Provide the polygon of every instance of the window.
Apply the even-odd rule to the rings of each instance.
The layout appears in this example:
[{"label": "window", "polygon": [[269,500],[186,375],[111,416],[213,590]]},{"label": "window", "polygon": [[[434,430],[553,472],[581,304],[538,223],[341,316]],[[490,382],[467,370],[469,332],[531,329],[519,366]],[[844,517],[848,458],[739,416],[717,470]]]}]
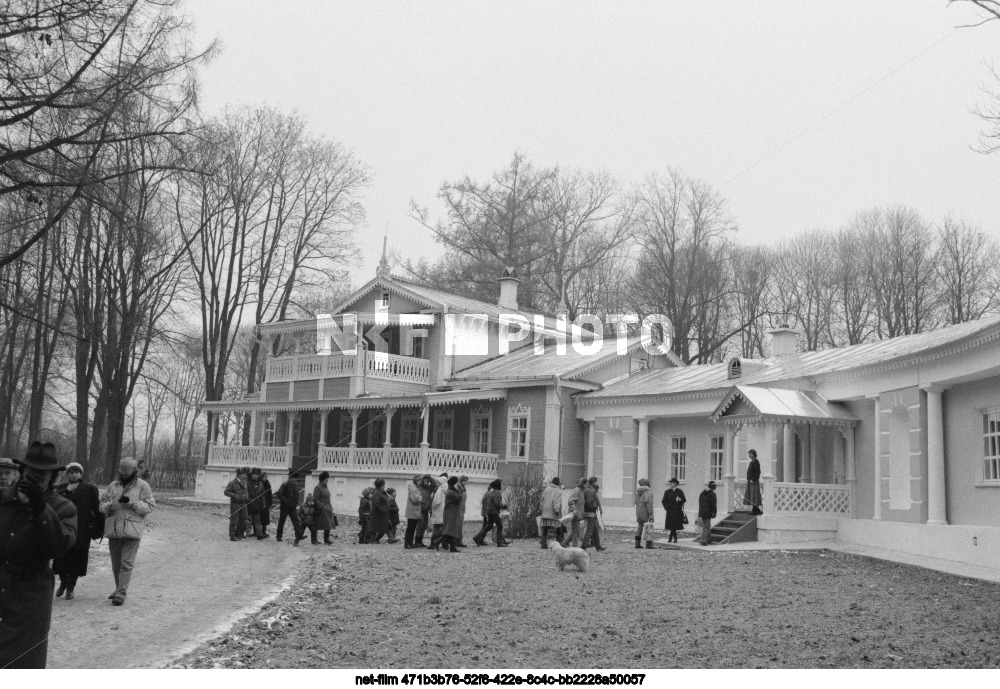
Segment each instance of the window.
[{"label": "window", "polygon": [[401,435],[400,446],[414,448],[419,446],[421,439],[421,420],[419,414],[413,413],[404,413],[401,417]]},{"label": "window", "polygon": [[383,290],[376,299],[376,308],[380,310],[386,310],[389,308],[390,300],[390,292],[387,290]]},{"label": "window", "polygon": [[416,358],[424,358],[424,343],[425,337],[414,337],[412,341],[412,356]]},{"label": "window", "polygon": [[984,448],[984,481],[1000,481],[1000,409],[983,414]]},{"label": "window", "polygon": [[437,412],[434,416],[434,437],[433,448],[449,450],[453,448],[454,411],[447,412]]},{"label": "window", "polygon": [[737,358],[735,358],[730,361],[728,372],[728,379],[741,378],[741,361]]},{"label": "window", "polygon": [[710,480],[718,481],[722,481],[723,476],[724,458],[724,436],[712,436],[710,439],[710,455],[709,459],[710,473]]},{"label": "window", "polygon": [[274,415],[266,417],[263,432],[262,445],[269,447],[273,447],[275,443],[275,435],[276,419]]},{"label": "window", "polygon": [[351,441],[352,431],[352,417],[348,411],[341,411],[339,418],[339,425],[338,436],[335,440],[335,445],[341,447],[348,447]]},{"label": "window", "polygon": [[681,482],[686,481],[686,437],[672,436],[671,441],[670,462],[671,476],[676,478]]},{"label": "window", "polygon": [[491,414],[489,408],[473,408],[471,415],[471,430],[470,447],[471,451],[481,453],[489,453],[491,446],[490,442],[491,438]]},{"label": "window", "polygon": [[325,442],[325,438],[321,438],[321,420],[326,411],[319,411],[312,414],[312,423],[311,427],[312,433],[312,444],[310,450],[317,449],[320,441]]},{"label": "window", "polygon": [[509,410],[508,421],[508,438],[507,459],[527,459],[529,454],[529,419],[530,409],[520,405]]},{"label": "window", "polygon": [[386,418],[384,414],[380,414],[371,419],[368,426],[369,430],[369,440],[368,447],[373,448],[380,447],[386,442]]}]

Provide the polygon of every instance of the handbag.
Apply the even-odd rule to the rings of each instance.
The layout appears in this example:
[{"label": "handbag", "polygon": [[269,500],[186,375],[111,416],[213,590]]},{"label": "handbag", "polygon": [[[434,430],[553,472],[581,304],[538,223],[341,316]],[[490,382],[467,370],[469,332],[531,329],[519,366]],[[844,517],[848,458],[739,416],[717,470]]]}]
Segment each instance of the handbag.
[{"label": "handbag", "polygon": [[703,520],[700,516],[696,519],[695,523],[695,527],[701,528],[703,524]]},{"label": "handbag", "polygon": [[642,531],[641,540],[646,541],[652,541],[654,538],[654,526],[652,522],[647,522],[643,524]]},{"label": "handbag", "polygon": [[682,523],[685,524],[689,524],[689,519],[686,513],[682,513]]}]

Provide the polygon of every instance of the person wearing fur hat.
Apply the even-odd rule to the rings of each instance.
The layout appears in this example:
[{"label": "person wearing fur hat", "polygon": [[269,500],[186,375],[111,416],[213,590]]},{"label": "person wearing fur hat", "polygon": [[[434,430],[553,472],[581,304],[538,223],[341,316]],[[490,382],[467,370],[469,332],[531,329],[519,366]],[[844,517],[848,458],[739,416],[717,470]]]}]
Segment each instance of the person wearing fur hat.
[{"label": "person wearing fur hat", "polygon": [[317,543],[317,531],[323,531],[325,545],[332,545],[330,534],[335,525],[335,520],[328,483],[329,476],[328,472],[324,471],[318,475],[318,483],[313,492],[315,507],[314,521],[311,532],[313,545]]},{"label": "person wearing fur hat", "polygon": [[141,538],[144,532],[146,516],[155,508],[155,500],[148,484],[138,476],[136,459],[127,456],[120,461],[118,477],[110,484],[100,504],[100,511],[106,515],[105,535],[108,539],[116,590],[109,596],[116,607],[124,604]]},{"label": "person wearing fur hat", "polygon": [[444,514],[445,494],[448,478],[447,474],[442,474],[436,479],[437,486],[432,496],[432,500],[429,521],[432,528],[432,536],[429,548],[433,548],[441,542],[443,536]]},{"label": "person wearing fur hat", "polygon": [[587,478],[580,478],[568,499],[568,510],[574,515],[570,524],[570,530],[561,543],[562,547],[578,547],[580,536],[580,527],[584,519],[584,488],[587,484]]},{"label": "person wearing fur hat", "polygon": [[229,536],[231,541],[237,541],[245,538],[247,518],[247,511],[246,506],[249,499],[248,494],[246,478],[243,473],[243,469],[237,469],[236,475],[227,485],[224,490],[224,495],[230,498],[229,513]]},{"label": "person wearing fur hat", "polygon": [[77,511],[77,533],[75,542],[68,552],[53,560],[53,572],[59,577],[60,583],[55,595],[60,598],[65,592],[66,600],[72,600],[75,595],[75,587],[79,578],[87,575],[91,539],[103,537],[104,518],[99,509],[100,499],[98,487],[84,480],[83,467],[78,463],[74,462],[67,465],[66,472],[67,482],[59,487],[58,494],[73,503]]},{"label": "person wearing fur hat", "polygon": [[[639,479],[635,497],[635,501],[636,517],[638,526],[635,539],[635,548],[642,548],[642,534],[645,523],[654,523],[654,497],[648,479]],[[653,549],[653,544],[652,540],[646,540],[646,549]]]},{"label": "person wearing fur hat", "polygon": [[10,458],[0,458],[0,491],[9,486],[13,485],[18,479],[18,471],[17,464]]},{"label": "person wearing fur hat", "polygon": [[267,495],[261,478],[262,474],[260,468],[255,467],[251,470],[247,487],[248,499],[247,510],[252,526],[254,535],[259,541],[270,537],[265,534],[261,516],[262,512],[267,508]]},{"label": "person wearing fur hat", "polygon": [[444,492],[443,503],[443,518],[442,533],[437,543],[431,546],[437,551],[442,543],[447,546],[450,552],[461,552],[457,546],[462,535],[463,517],[461,510],[462,497],[458,487],[459,479],[456,475],[447,479],[447,487]]},{"label": "person wearing fur hat", "polygon": [[508,506],[503,503],[502,492],[502,484],[500,479],[496,479],[489,484],[489,489],[484,497],[483,503],[487,518],[487,522],[480,531],[473,539],[477,546],[485,545],[485,537],[495,525],[497,531],[497,547],[506,547],[507,544],[503,537],[503,526],[499,513]]},{"label": "person wearing fur hat", "polygon": [[561,527],[562,505],[562,487],[559,477],[554,477],[543,491],[540,505],[541,519],[541,549],[548,549],[548,535],[550,530],[555,531],[555,536],[558,540],[558,531]]},{"label": "person wearing fur hat", "polygon": [[76,509],[72,502],[56,494],[53,488],[56,477],[63,467],[52,444],[33,442],[22,461],[17,462],[19,475],[17,481],[0,492],[0,668],[21,669],[44,669],[47,661],[47,647],[53,602],[54,576],[49,565],[50,560],[61,556],[71,548],[76,538]]}]

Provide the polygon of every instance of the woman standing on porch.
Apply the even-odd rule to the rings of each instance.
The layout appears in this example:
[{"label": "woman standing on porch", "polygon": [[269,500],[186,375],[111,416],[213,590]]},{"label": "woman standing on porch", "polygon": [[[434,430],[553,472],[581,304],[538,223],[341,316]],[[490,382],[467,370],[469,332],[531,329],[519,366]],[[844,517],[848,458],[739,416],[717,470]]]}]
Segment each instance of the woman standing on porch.
[{"label": "woman standing on porch", "polygon": [[757,515],[762,514],[762,495],[760,485],[760,478],[761,470],[756,451],[753,448],[748,451],[748,456],[750,460],[747,471],[747,487],[743,504],[752,506],[752,514]]}]

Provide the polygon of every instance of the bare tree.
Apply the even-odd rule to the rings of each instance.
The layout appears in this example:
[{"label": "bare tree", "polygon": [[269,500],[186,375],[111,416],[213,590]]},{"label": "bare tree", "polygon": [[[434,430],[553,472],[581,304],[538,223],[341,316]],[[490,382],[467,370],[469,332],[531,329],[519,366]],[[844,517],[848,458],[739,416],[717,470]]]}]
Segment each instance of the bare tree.
[{"label": "bare tree", "polygon": [[778,279],[776,284],[778,309],[786,318],[790,317],[803,329],[806,351],[812,351],[830,343],[824,340],[830,332],[834,298],[834,285],[831,264],[834,248],[832,237],[828,232],[814,231],[797,236],[783,243],[779,251]]},{"label": "bare tree", "polygon": [[980,318],[1000,305],[1000,295],[998,291],[998,276],[1000,272],[1000,248],[995,240],[980,230],[948,216],[939,229],[935,265],[948,321],[954,324]]}]

